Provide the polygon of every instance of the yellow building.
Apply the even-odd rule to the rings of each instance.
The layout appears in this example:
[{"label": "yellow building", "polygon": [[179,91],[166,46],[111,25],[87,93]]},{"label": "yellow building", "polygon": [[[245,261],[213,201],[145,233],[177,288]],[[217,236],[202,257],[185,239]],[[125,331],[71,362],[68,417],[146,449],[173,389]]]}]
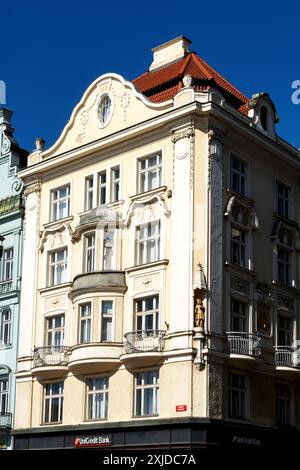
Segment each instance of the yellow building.
[{"label": "yellow building", "polygon": [[277,136],[275,129],[277,118],[275,108],[267,93],[256,94],[249,100],[188,48],[191,41],[181,36],[153,49],[153,61],[148,71],[130,83],[116,73],[103,75],[88,87],[56,143],[46,150],[41,139],[37,140],[37,149],[28,156],[28,167],[19,173],[25,185],[26,204],[23,273],[14,437],[16,449],[63,448],[106,445],[115,448],[130,448],[225,445],[267,446],[269,442],[290,442],[297,437],[300,424],[297,408],[300,371],[297,358],[297,340],[299,332],[299,151]]}]

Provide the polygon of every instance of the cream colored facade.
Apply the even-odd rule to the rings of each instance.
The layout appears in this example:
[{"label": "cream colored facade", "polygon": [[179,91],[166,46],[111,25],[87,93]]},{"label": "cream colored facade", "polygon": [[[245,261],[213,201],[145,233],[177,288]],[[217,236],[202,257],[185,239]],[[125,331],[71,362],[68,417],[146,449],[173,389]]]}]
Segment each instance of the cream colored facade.
[{"label": "cream colored facade", "polygon": [[[299,153],[275,134],[275,111],[271,100],[264,94],[254,97],[247,117],[230,106],[218,91],[197,92],[188,84],[171,100],[156,104],[148,100],[120,75],[108,74],[100,77],[86,91],[57,142],[46,151],[40,141],[28,160],[28,168],[18,173],[25,185],[26,202],[23,283],[17,380],[15,438],[20,448],[28,446],[28,436],[93,433],[114,429],[119,425],[143,429],[143,426],[188,423],[191,418],[206,420],[214,418],[222,423],[244,423],[277,427],[276,406],[278,384],[288,385],[291,425],[299,426],[299,371],[296,362],[278,365],[279,334],[283,335],[283,322],[295,341],[299,336],[299,298],[300,288],[298,223],[299,219]],[[88,379],[107,377],[107,412],[100,418],[90,418],[88,404]],[[137,412],[137,373],[157,370],[159,379],[151,388],[156,405],[150,400],[148,413]],[[155,50],[152,68],[177,60],[188,43],[178,40]],[[47,384],[63,383],[62,415],[52,421],[47,409]],[[282,182],[288,190],[289,216],[284,218],[276,215],[277,181]],[[289,255],[286,282],[278,282],[278,249],[285,235]],[[153,185],[147,172],[145,184],[141,179],[141,163],[149,156],[162,159]],[[243,184],[243,170],[233,183],[232,166],[235,160],[245,167],[245,191],[233,191],[233,184]],[[205,323],[194,323],[196,297],[204,301]],[[243,397],[237,406],[244,406],[244,416],[235,416],[232,409],[235,388]],[[150,307],[152,318],[146,319],[144,303],[149,298],[160,304]],[[101,205],[101,176],[106,173],[106,202]],[[105,97],[109,98],[110,108],[103,121],[99,115]],[[89,327],[83,327],[82,306],[87,304]],[[261,106],[267,110],[267,123],[261,127]],[[235,243],[233,228],[247,241]],[[114,233],[113,241],[106,238],[109,231]],[[54,199],[63,199],[59,210]],[[237,387],[229,380],[242,380]],[[232,323],[242,325],[237,332]],[[234,309],[240,309],[234,321]],[[144,388],[140,395],[147,400]],[[110,259],[105,270],[106,256]]]}]

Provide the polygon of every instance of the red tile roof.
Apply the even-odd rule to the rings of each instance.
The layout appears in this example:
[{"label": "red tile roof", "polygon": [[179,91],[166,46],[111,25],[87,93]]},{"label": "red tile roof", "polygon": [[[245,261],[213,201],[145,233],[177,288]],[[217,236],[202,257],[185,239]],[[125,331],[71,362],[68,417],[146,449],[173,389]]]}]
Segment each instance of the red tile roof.
[{"label": "red tile roof", "polygon": [[220,91],[229,102],[243,113],[247,115],[247,110],[248,98],[227,81],[195,53],[191,52],[185,57],[178,61],[159,68],[153,71],[147,72],[136,78],[133,82],[137,89],[147,97],[151,101],[159,103],[173,98],[179,92],[182,87],[181,79],[185,75],[192,75],[193,79],[193,86],[195,90],[206,90],[212,87],[219,89]]}]

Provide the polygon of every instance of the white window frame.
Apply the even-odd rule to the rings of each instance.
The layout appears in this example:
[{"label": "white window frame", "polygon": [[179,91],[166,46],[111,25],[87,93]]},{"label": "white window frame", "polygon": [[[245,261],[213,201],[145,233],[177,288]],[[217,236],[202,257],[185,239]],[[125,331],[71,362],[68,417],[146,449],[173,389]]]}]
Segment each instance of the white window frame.
[{"label": "white window frame", "polygon": [[[103,170],[98,173],[98,203],[99,207],[101,205],[107,204],[108,200],[107,198],[108,194],[108,185],[107,174],[107,170]],[[102,191],[103,189],[105,193],[105,197],[103,199],[102,196]],[[103,183],[102,179],[103,175],[105,177],[105,181]]]},{"label": "white window frame", "polygon": [[[0,313],[1,315],[1,322],[0,341],[0,346],[10,346],[12,343],[12,320],[11,309],[6,307],[2,309]],[[4,317],[7,315],[7,318]]]},{"label": "white window frame", "polygon": [[[235,296],[231,296],[230,303],[230,331],[238,333],[239,332],[249,333],[250,328],[249,321],[249,303],[236,298]],[[237,329],[233,328],[233,322],[234,318],[237,318],[238,322],[244,322],[244,328]],[[239,305],[239,312],[233,311],[233,306],[234,302],[238,303]],[[242,313],[241,310],[245,310]]]},{"label": "white window frame", "polygon": [[[151,221],[136,226],[136,247],[135,264],[140,265],[158,261],[161,259],[161,223],[160,218],[159,220]],[[151,259],[151,244],[154,240],[154,247],[155,259]],[[145,228],[147,228],[147,236],[141,239],[141,231]],[[152,233],[152,227],[155,228],[153,236]]]},{"label": "white window frame", "polygon": [[[48,252],[48,285],[51,286],[59,285],[64,283],[67,282],[68,266],[68,247],[62,247],[62,248]],[[58,282],[58,273],[57,268],[62,265],[63,265],[64,269],[63,271],[64,275],[62,277],[62,282]],[[65,254],[64,258],[61,260],[57,261],[57,256],[59,252],[64,252]]]},{"label": "white window frame", "polygon": [[[55,188],[50,191],[50,220],[53,222],[70,216],[70,210],[71,188],[69,183],[56,188]],[[66,203],[67,210],[67,214],[60,217],[59,214],[60,210],[60,206],[62,203]],[[66,192],[66,196],[61,197],[59,192],[66,189],[67,190]]]},{"label": "white window frame", "polygon": [[[78,340],[80,344],[89,343],[92,341],[92,303],[90,302],[84,302],[80,304],[79,305],[79,336]],[[84,310],[88,305],[89,307],[87,314],[88,312],[89,314],[87,315],[83,315]],[[84,337],[83,336],[83,324],[85,332]]]},{"label": "white window frame", "polygon": [[[63,421],[63,412],[64,390],[64,382],[53,382],[51,383],[44,384],[43,391],[43,424],[60,423]],[[51,417],[53,404],[53,400],[58,400],[58,420],[52,420]],[[58,384],[59,388],[59,393],[53,394],[52,387]],[[48,416],[46,416],[47,408],[45,403],[49,402]],[[51,393],[47,394],[47,389],[50,385],[50,392]]]},{"label": "white window frame", "polygon": [[[230,156],[230,188],[234,191],[242,195],[242,196],[246,196],[247,192],[247,170],[248,166],[247,162],[237,156],[233,153],[231,153]],[[245,169],[245,172],[241,171],[241,169],[237,170],[233,168],[233,161],[237,161],[240,165],[244,165]],[[235,174],[236,175],[238,179],[238,183],[237,188],[234,188],[233,179],[233,175]],[[244,181],[244,188],[242,188],[242,178]]]},{"label": "white window frame", "polygon": [[[138,193],[146,192],[157,188],[162,185],[162,151],[154,153],[138,159]],[[149,177],[151,172],[155,171],[158,184],[153,187],[150,187],[149,182]],[[152,158],[156,157],[156,164],[149,167],[149,162]],[[142,175],[145,175],[145,179],[144,182],[145,186],[143,187]],[[145,168],[143,169],[141,168],[144,161],[145,163]]]},{"label": "white window frame", "polygon": [[5,249],[3,252],[3,273],[2,277],[3,281],[8,281],[12,280],[13,276],[14,253],[14,251],[13,246],[9,248]]},{"label": "white window frame", "polygon": [[[277,313],[277,325],[276,344],[279,346],[293,346],[294,340],[295,318],[292,312],[286,312],[279,309]],[[290,322],[290,328],[280,326],[280,319],[282,319],[286,322]],[[281,337],[280,331],[285,336],[285,340],[283,341],[280,340],[280,335]],[[290,337],[290,341],[287,340],[288,336]]]},{"label": "white window frame", "polygon": [[9,379],[8,375],[1,375],[0,378],[0,413],[7,413],[9,408],[9,383]]},{"label": "white window frame", "polygon": [[[99,377],[87,378],[86,385],[86,420],[91,421],[95,421],[106,420],[108,416],[109,392],[109,377],[105,376],[101,376]],[[100,416],[97,412],[97,401],[101,395],[103,398],[104,406],[99,408]],[[97,388],[96,380],[104,380],[103,388]],[[92,401],[92,411],[91,415],[89,414],[90,408],[90,396]],[[89,389],[91,382],[92,390]],[[102,414],[102,410],[105,412]]]},{"label": "white window frame", "polygon": [[[111,97],[108,93],[104,93],[100,98],[97,111],[99,121],[101,125],[101,127],[105,127],[110,121],[111,115],[112,117],[113,106],[113,102]],[[109,106],[108,104],[109,101]]]},{"label": "white window frame", "polygon": [[[111,185],[110,196],[110,201],[111,203],[119,201],[121,198],[120,192],[121,188],[120,181],[121,183],[121,171],[120,164],[110,168],[110,181]],[[114,176],[117,171],[119,172],[119,176],[118,177]]]},{"label": "white window frame", "polygon": [[[117,234],[116,229],[112,229],[108,226],[105,226],[103,232],[103,258],[102,262],[103,270],[106,271],[115,270],[116,268],[116,247],[117,249],[116,236]],[[112,253],[112,261],[110,267],[108,264],[106,260],[110,258],[107,255],[110,249]],[[113,233],[113,237],[109,237],[109,233]]]},{"label": "white window frame", "polygon": [[[55,347],[64,346],[65,342],[65,314],[63,313],[59,313],[61,314],[57,314],[45,317],[45,342],[46,346],[53,347]],[[58,318],[61,319],[60,326],[56,327],[55,322]],[[56,342],[56,334],[58,338],[59,336],[59,342]],[[49,342],[49,335],[51,335],[51,339]]]},{"label": "white window frame", "polygon": [[[239,266],[247,267],[247,235],[248,233],[246,229],[242,227],[238,226],[234,223],[231,223],[231,262],[234,264],[241,265]],[[240,238],[234,238],[233,235],[233,231],[239,232],[240,234]],[[237,249],[238,256],[238,260],[234,260],[234,252],[235,254]],[[233,248],[236,247],[236,250]]]},{"label": "white window frame", "polygon": [[[138,371],[136,372],[134,378],[134,417],[157,416],[159,415],[159,401],[160,377],[159,370],[155,369],[156,370]],[[145,413],[145,390],[152,390],[152,398],[153,402],[152,411],[149,413]],[[145,384],[146,375],[153,373],[153,383]],[[138,412],[138,397],[139,391],[141,396],[141,413]],[[141,374],[141,384],[138,385],[138,375]]]},{"label": "white window frame", "polygon": [[[277,246],[277,278],[280,283],[287,285],[291,285],[292,279],[292,252],[291,248],[282,245],[282,244],[278,243]],[[288,259],[284,259],[279,256],[280,252],[285,253],[286,258]],[[280,273],[283,273],[283,276],[281,277]],[[280,265],[281,267],[283,269],[280,269]]]},{"label": "white window frame", "polygon": [[[115,312],[115,304],[114,300],[110,299],[105,299],[101,300],[101,342],[113,342],[114,340],[114,332]],[[104,338],[104,324],[105,324],[107,320],[112,320],[110,321],[111,325],[111,339]],[[112,306],[111,309],[111,313],[104,312],[104,304],[109,302]]]},{"label": "white window frame", "polygon": [[[95,271],[96,267],[95,262],[96,264],[96,233],[94,230],[93,232],[89,232],[85,234],[84,235],[84,241],[83,239],[84,245],[84,267],[83,271],[86,273]],[[93,244],[89,245],[89,240],[93,240]]]},{"label": "white window frame", "polygon": [[85,177],[85,211],[88,211],[94,208],[94,176],[92,175]]},{"label": "white window frame", "polygon": [[[146,326],[146,316],[152,316],[152,320],[153,326],[151,330],[160,330],[160,313],[159,298],[159,294],[153,294],[155,295],[150,295],[134,299],[134,310],[135,330],[140,331],[150,331]],[[153,299],[153,309],[146,310],[147,299]],[[142,328],[138,328],[138,318],[141,318],[142,324]],[[138,312],[138,305],[140,301],[142,304],[142,310]]]}]

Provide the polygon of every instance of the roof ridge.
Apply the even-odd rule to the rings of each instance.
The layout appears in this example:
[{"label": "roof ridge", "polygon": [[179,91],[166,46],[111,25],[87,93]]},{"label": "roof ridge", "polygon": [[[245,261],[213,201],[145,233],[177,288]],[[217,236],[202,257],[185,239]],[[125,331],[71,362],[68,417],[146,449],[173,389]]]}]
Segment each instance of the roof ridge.
[{"label": "roof ridge", "polygon": [[181,76],[184,72],[185,68],[187,68],[187,66],[188,66],[190,62],[192,57],[192,53],[189,54],[185,57],[183,59],[183,63],[180,69],[179,73]]}]

